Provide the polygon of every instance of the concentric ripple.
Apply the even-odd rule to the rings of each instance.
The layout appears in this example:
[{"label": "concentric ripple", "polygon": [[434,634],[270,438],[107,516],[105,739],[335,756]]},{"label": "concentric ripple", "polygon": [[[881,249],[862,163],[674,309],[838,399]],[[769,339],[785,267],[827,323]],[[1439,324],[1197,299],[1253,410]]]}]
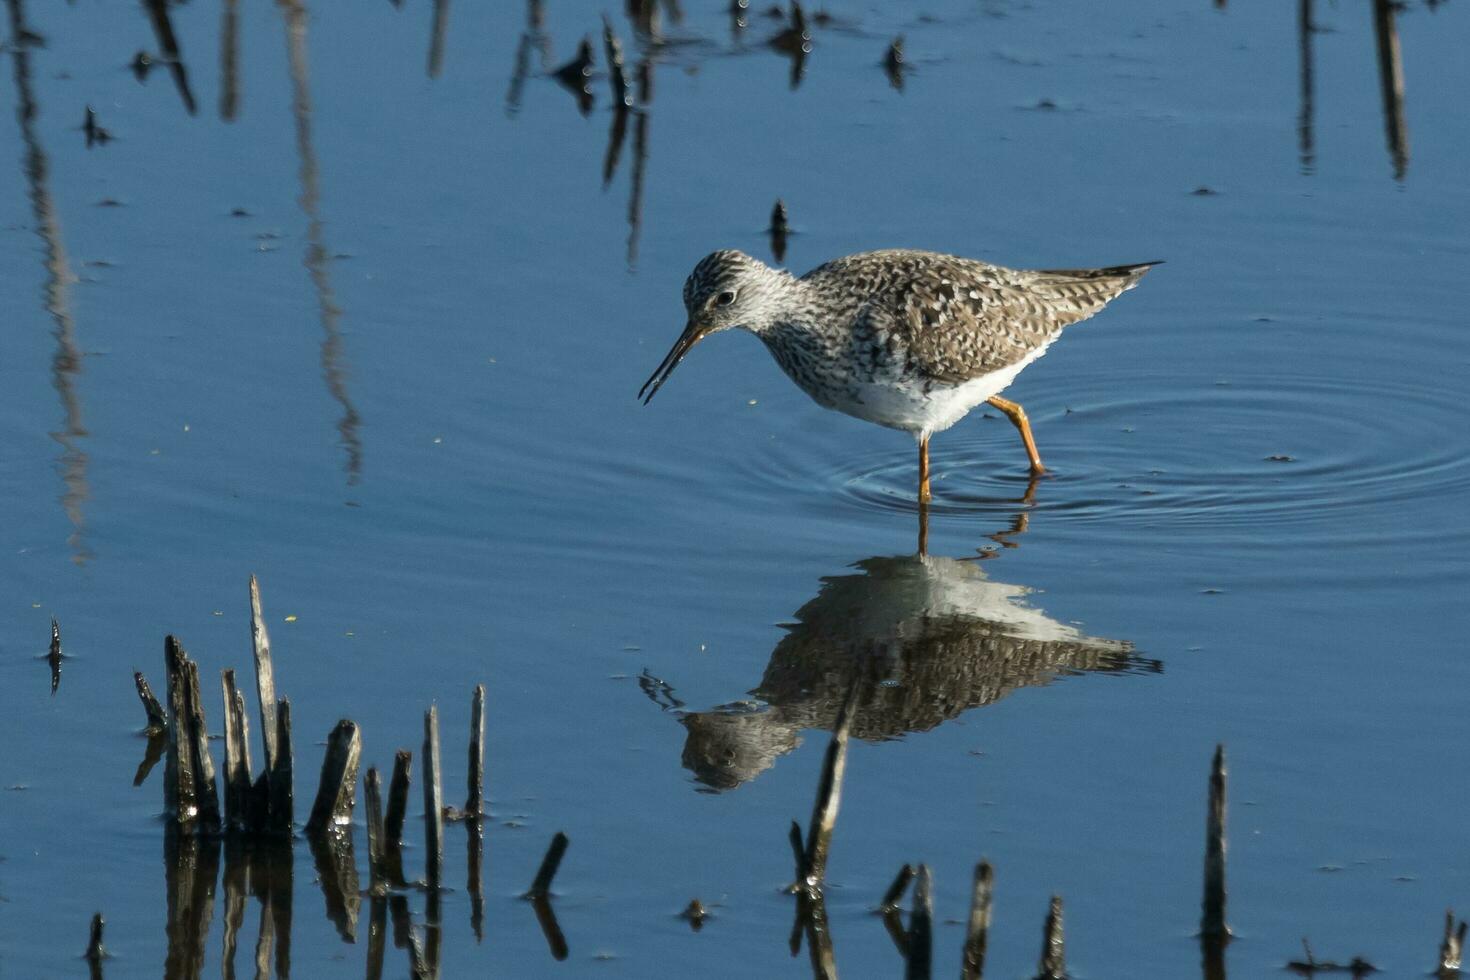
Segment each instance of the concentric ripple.
[{"label": "concentric ripple", "polygon": [[[1033,427],[1050,472],[1038,481],[1029,501],[1033,513],[1053,527],[1084,524],[1105,537],[1157,528],[1175,537],[1296,534],[1300,539],[1347,541],[1465,534],[1459,521],[1436,526],[1434,514],[1451,513],[1470,491],[1470,442],[1463,437],[1465,412],[1454,392],[1380,379],[1358,386],[1338,377],[1294,375],[1184,388],[1165,378],[1133,386],[1131,396],[1071,390],[1072,408],[1032,410]],[[934,516],[992,522],[998,510],[1026,504],[1028,481],[1024,455],[1014,431],[1004,419],[972,417],[933,441]],[[874,437],[871,449],[847,457],[828,472],[813,474],[802,445],[777,441],[763,461],[751,463],[757,477],[788,485],[818,480],[846,506],[867,511],[915,511],[916,459],[908,444]]]}]

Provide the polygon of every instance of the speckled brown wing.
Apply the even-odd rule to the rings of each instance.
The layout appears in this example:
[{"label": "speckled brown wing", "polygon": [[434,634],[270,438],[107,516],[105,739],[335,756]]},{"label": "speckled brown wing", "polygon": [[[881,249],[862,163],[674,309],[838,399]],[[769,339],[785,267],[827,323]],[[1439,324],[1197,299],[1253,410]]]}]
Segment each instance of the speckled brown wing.
[{"label": "speckled brown wing", "polygon": [[1065,326],[1091,316],[1126,289],[1130,288],[1153,263],[1091,270],[1016,270],[958,257],[907,251],[865,253],[840,259],[808,275],[837,274],[868,287],[856,291],[867,296],[856,316],[860,331],[892,336],[905,354],[905,371],[938,381],[958,384],[1013,365],[1053,340]]}]

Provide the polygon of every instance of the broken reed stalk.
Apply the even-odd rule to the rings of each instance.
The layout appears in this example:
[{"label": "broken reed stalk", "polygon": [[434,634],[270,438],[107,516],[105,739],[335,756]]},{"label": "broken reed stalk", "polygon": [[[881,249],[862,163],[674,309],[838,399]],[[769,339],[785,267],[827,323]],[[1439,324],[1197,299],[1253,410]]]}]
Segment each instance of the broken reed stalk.
[{"label": "broken reed stalk", "polygon": [[237,688],[234,669],[225,669],[221,677],[224,710],[225,765],[224,782],[226,828],[231,831],[243,831],[251,828],[251,760],[249,748],[249,726],[243,695]]},{"label": "broken reed stalk", "polygon": [[1443,976],[1458,976],[1462,963],[1463,951],[1467,930],[1467,923],[1461,920],[1457,926],[1453,909],[1446,909],[1444,935],[1440,948],[1438,972]]},{"label": "broken reed stalk", "polygon": [[896,908],[909,884],[916,873],[910,864],[905,863],[899,871],[883,896],[878,908],[879,912],[886,912]]},{"label": "broken reed stalk", "polygon": [[795,862],[796,874],[795,882],[789,890],[793,891],[802,886],[807,877],[806,872],[807,860],[801,827],[797,821],[792,820],[788,836]]},{"label": "broken reed stalk", "polygon": [[145,732],[151,734],[160,733],[166,730],[168,725],[168,719],[166,710],[155,695],[142,672],[136,670],[134,674],[135,685],[140,700],[145,710],[148,721]]},{"label": "broken reed stalk", "polygon": [[916,875],[910,921],[906,939],[906,963],[905,980],[928,980],[931,974],[932,948],[932,882],[930,870],[926,864],[921,864]]},{"label": "broken reed stalk", "polygon": [[215,834],[220,828],[219,802],[213,764],[209,749],[197,667],[172,635],[165,638],[165,653],[170,719],[169,717],[165,787],[165,807],[171,820],[182,828]]},{"label": "broken reed stalk", "polygon": [[276,735],[277,755],[274,767],[269,774],[267,801],[266,831],[277,836],[289,837],[292,832],[294,813],[293,784],[293,760],[290,701],[282,697],[276,704],[275,716],[277,724]]},{"label": "broken reed stalk", "polygon": [[265,751],[264,769],[255,785],[256,806],[264,813],[256,825],[274,836],[290,836],[294,814],[289,704],[285,699],[276,697],[270,641],[263,616],[258,581],[253,574],[249,581],[251,616],[251,631],[263,743]]},{"label": "broken reed stalk", "polygon": [[1051,899],[1049,912],[1044,925],[1043,943],[1036,980],[1066,980],[1065,943],[1062,898],[1054,895]]},{"label": "broken reed stalk", "polygon": [[386,894],[389,877],[387,873],[385,830],[382,803],[381,777],[376,767],[369,767],[364,780],[365,819],[368,845],[369,893],[376,897]]},{"label": "broken reed stalk", "polygon": [[55,694],[59,686],[61,662],[63,658],[58,620],[53,616],[51,620],[51,638],[47,658],[51,672],[51,694]]},{"label": "broken reed stalk", "polygon": [[355,800],[356,784],[361,752],[361,736],[357,725],[349,719],[341,719],[329,735],[323,761],[318,790],[306,828],[308,833],[318,833],[350,823]]},{"label": "broken reed stalk", "polygon": [[1200,932],[1202,937],[1223,938],[1229,935],[1226,913],[1225,865],[1226,861],[1226,803],[1227,775],[1223,744],[1218,744],[1214,754],[1210,778],[1205,847],[1204,878]]},{"label": "broken reed stalk", "polygon": [[819,886],[824,878],[831,838],[840,805],[842,783],[844,777],[852,711],[856,699],[857,685],[855,681],[836,719],[832,737],[825,753],[822,774],[810,824],[805,849],[805,878],[808,886]]},{"label": "broken reed stalk", "polygon": [[993,887],[993,867],[983,859],[975,868],[971,901],[962,960],[962,980],[979,980],[983,976],[984,964],[988,942],[988,931],[991,923]]},{"label": "broken reed stalk", "polygon": [[90,928],[89,942],[84,957],[94,966],[100,963],[107,955],[103,941],[105,921],[102,913],[97,911],[92,918]]},{"label": "broken reed stalk", "polygon": [[440,760],[440,745],[437,706],[432,704],[425,714],[423,754],[424,764],[424,784],[423,795],[424,807],[427,885],[432,890],[438,889],[441,881],[443,854],[443,811]]},{"label": "broken reed stalk", "polygon": [[484,752],[484,723],[486,692],[486,687],[482,684],[476,686],[473,694],[468,765],[468,795],[463,814],[469,819],[477,819],[483,814]]},{"label": "broken reed stalk", "polygon": [[389,790],[384,827],[385,835],[385,852],[391,867],[397,871],[396,880],[401,879],[401,851],[411,777],[412,754],[409,750],[399,749],[396,754]]},{"label": "broken reed stalk", "polygon": [[551,842],[530,888],[523,897],[535,901],[541,901],[549,898],[551,885],[570,841],[565,833],[558,831]]}]

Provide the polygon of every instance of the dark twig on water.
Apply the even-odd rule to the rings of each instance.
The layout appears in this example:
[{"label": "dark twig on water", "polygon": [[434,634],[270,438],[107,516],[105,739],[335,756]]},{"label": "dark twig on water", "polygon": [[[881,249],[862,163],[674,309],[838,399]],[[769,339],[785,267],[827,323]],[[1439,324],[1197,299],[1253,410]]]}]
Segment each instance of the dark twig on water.
[{"label": "dark twig on water", "polygon": [[980,980],[983,974],[992,914],[993,878],[993,869],[989,862],[982,860],[975,868],[971,900],[962,961],[962,980]]},{"label": "dark twig on water", "polygon": [[585,116],[590,113],[593,103],[593,95],[590,84],[593,61],[592,45],[589,38],[584,37],[579,44],[577,56],[554,71],[553,76],[561,85],[576,96],[580,112]]},{"label": "dark twig on water", "polygon": [[1223,745],[1217,745],[1213,758],[1209,786],[1204,869],[1204,883],[1200,932],[1201,937],[1223,938],[1230,934],[1226,919],[1226,806],[1227,774]]},{"label": "dark twig on water", "polygon": [[341,719],[329,735],[323,760],[318,790],[306,828],[308,833],[317,834],[350,823],[355,800],[356,784],[361,752],[361,736],[357,725],[349,719]]},{"label": "dark twig on water", "polygon": [[915,880],[909,926],[907,931],[905,980],[929,980],[931,974],[932,952],[932,885],[931,874],[927,864],[920,864]]},{"label": "dark twig on water", "polygon": [[884,913],[897,908],[908,886],[916,874],[911,864],[905,863],[900,869],[879,903],[878,912]]},{"label": "dark twig on water", "polygon": [[610,19],[604,14],[604,29],[603,38],[614,102],[615,106],[631,107],[632,99],[625,70],[623,51],[621,41],[614,31]]},{"label": "dark twig on water", "polygon": [[56,694],[59,684],[63,657],[61,647],[61,640],[57,618],[51,617],[51,636],[49,649],[47,657],[51,674],[51,691],[52,695]]},{"label": "dark twig on water", "polygon": [[155,734],[164,732],[168,725],[166,710],[156,697],[144,675],[141,671],[135,671],[134,678],[138,695],[147,715],[147,725],[144,730],[146,734]]},{"label": "dark twig on water", "polygon": [[551,842],[530,888],[523,897],[534,901],[549,897],[551,884],[558,870],[569,843],[569,839],[565,833],[558,831]]},{"label": "dark twig on water", "polygon": [[1066,976],[1064,922],[1063,924],[1063,904],[1060,896],[1052,896],[1048,915],[1044,925],[1043,942],[1036,980],[1065,980]]}]

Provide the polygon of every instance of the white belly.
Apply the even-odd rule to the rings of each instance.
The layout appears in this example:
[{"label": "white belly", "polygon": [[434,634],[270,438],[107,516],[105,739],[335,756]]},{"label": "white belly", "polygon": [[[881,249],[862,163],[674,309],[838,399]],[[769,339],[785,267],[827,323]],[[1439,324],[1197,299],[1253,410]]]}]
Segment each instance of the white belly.
[{"label": "white belly", "polygon": [[956,385],[910,382],[899,379],[887,384],[859,382],[853,385],[849,393],[826,406],[864,420],[909,432],[920,438],[945,430],[960,420],[971,410],[1007,388],[1025,367],[1045,353],[1046,347],[1040,347],[1013,365]]}]

